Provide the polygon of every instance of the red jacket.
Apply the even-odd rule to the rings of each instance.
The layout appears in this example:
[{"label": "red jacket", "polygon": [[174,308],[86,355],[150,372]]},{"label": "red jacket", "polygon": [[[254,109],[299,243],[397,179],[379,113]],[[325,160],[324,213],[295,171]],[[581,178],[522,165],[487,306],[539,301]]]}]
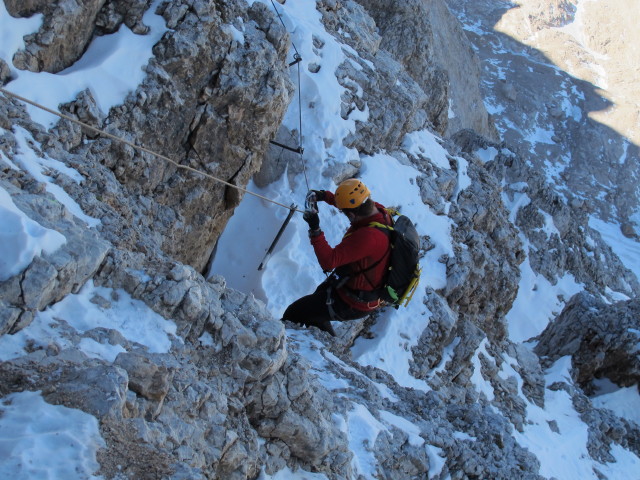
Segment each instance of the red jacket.
[{"label": "red jacket", "polygon": [[[350,278],[345,285],[336,290],[339,295],[349,306],[362,311],[370,311],[380,307],[379,298],[372,301],[362,301],[355,297],[360,291],[370,292],[383,286],[389,262],[390,250],[389,236],[380,229],[368,226],[372,222],[377,222],[388,225],[392,224],[391,218],[386,212],[381,204],[375,203],[378,210],[376,214],[352,224],[346,232],[341,242],[334,249],[329,245],[323,233],[311,238],[311,242],[320,265],[325,272],[345,265]],[[325,195],[325,202],[335,207],[334,194],[327,191]],[[370,270],[366,270],[375,264]]]}]

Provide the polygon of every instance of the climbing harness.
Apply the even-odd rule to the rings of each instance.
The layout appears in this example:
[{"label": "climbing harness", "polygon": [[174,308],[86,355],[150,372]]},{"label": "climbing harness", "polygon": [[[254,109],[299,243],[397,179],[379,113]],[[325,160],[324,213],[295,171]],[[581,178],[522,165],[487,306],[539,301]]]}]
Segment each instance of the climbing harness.
[{"label": "climbing harness", "polygon": [[328,312],[330,316],[331,321],[345,321],[335,312],[334,305],[333,307],[335,301],[333,297],[333,291],[341,287],[348,281],[348,277],[339,277],[334,271],[326,278],[325,282],[329,285],[326,290],[327,296],[326,303]]}]

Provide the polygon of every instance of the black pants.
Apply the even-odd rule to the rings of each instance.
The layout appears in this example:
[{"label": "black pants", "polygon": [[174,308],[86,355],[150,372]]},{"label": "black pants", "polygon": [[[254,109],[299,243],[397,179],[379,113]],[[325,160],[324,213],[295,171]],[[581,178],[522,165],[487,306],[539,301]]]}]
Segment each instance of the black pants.
[{"label": "black pants", "polygon": [[[283,315],[283,320],[288,320],[301,325],[310,326],[314,326],[335,336],[335,333],[331,325],[330,320],[343,321],[356,319],[365,317],[370,313],[355,309],[351,307],[343,301],[335,291],[330,281],[325,281],[317,287],[314,293],[303,297],[292,303],[286,310]],[[334,314],[333,316],[327,303],[328,296],[330,297]]]}]

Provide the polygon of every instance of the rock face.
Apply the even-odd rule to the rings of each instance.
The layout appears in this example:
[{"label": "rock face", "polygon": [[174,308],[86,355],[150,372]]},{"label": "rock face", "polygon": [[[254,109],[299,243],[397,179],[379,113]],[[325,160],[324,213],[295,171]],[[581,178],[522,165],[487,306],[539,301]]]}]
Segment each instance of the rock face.
[{"label": "rock face", "polygon": [[[148,69],[148,76],[133,98],[108,119],[113,132],[136,132],[148,148],[235,185],[245,185],[257,170],[268,141],[275,133],[288,104],[290,84],[286,71],[287,34],[266,6],[259,3],[245,11],[237,10],[232,13],[246,18],[244,44],[234,40],[228,27],[223,25],[222,18],[232,12],[221,11],[208,2],[197,3],[189,10],[174,2],[164,10],[163,15],[172,29],[154,49],[156,57]],[[105,151],[96,146],[89,152],[98,158],[107,158],[106,164],[130,193],[151,199],[148,209],[154,211],[154,228],[160,228],[165,238],[163,249],[172,256],[201,270],[205,267],[218,235],[240,199],[238,192],[207,178],[177,170],[174,166],[131,151],[122,151],[120,146],[108,144]]]},{"label": "rock face", "polygon": [[[587,427],[589,456],[601,462],[614,462],[613,446],[640,454],[640,427],[592,404],[593,380],[606,378],[625,387],[640,382],[637,352],[640,283],[589,225],[590,203],[571,189],[561,192],[530,160],[530,153],[512,147],[513,131],[500,143],[478,92],[480,71],[474,51],[442,1],[319,0],[316,4],[326,30],[348,46],[348,59],[334,72],[344,91],[341,118],[368,111],[368,122],[359,121],[345,143],[366,155],[382,149],[419,172],[415,180],[424,206],[449,223],[453,254],[438,259],[446,270],[445,285],[414,299],[428,324],[416,339],[398,338],[411,354],[409,370],[425,391],[399,385],[387,372],[353,362],[350,348],[357,336],[375,336],[372,318],[338,325],[339,337],[280,323],[255,297],[227,288],[223,278],[201,276],[219,234],[241,197],[237,191],[63,120],[48,131],[33,122],[19,103],[0,96],[0,185],[29,218],[64,235],[67,243],[52,254],[39,255],[22,272],[0,283],[0,336],[24,332],[38,312],[90,283],[112,289],[110,299],[97,294],[89,300],[105,312],[125,293],[176,325],[166,351],[157,352],[106,326],[81,331],[60,315],[51,321],[59,337],[28,343],[26,352],[0,363],[0,397],[19,391],[41,391],[47,402],[78,408],[97,417],[107,446],[97,454],[104,479],[255,479],[290,467],[335,479],[362,478],[360,465],[370,466],[371,478],[451,478],[540,479],[541,461],[521,443],[533,409],[544,409],[550,395],[564,392]],[[259,169],[262,185],[299,168],[266,155],[269,139],[294,134],[280,124],[294,92],[288,71],[289,36],[265,2],[180,0],[158,4],[169,30],[155,47],[144,81],[121,105],[102,113],[88,90],[61,108],[65,113],[243,188]],[[75,61],[92,38],[126,26],[141,35],[147,31],[141,19],[151,3],[145,0],[77,2],[5,1],[13,15],[44,14],[43,25],[13,62],[13,67],[54,72]],[[570,273],[584,289],[538,337],[536,349],[510,341],[506,317],[517,297],[525,259],[537,275],[552,283]],[[406,133],[425,128],[449,138],[441,142],[449,168],[403,144]],[[40,180],[15,165],[24,153],[39,159],[56,159],[80,173],[81,181],[52,166]],[[539,25],[559,25],[571,21],[571,1],[538,4]],[[47,192],[51,184],[64,190],[99,225],[90,228]],[[564,355],[572,355],[574,381],[547,382],[545,369]],[[501,86],[499,94],[526,109],[540,106],[512,79]],[[336,179],[358,174],[362,163],[352,160],[324,173]],[[81,347],[89,341],[115,353],[110,359],[88,355]],[[421,250],[432,251],[435,242],[425,235]],[[10,72],[0,61],[0,81],[9,80]],[[481,154],[489,149],[496,153],[488,162]],[[633,300],[613,303],[622,293]],[[324,48],[316,36],[313,48]]]},{"label": "rock face", "polygon": [[[488,163],[487,167],[494,177],[506,184],[502,198],[512,202],[518,197],[525,205],[518,209],[513,222],[526,239],[529,245],[525,253],[534,270],[552,282],[560,278],[566,273],[572,274],[577,282],[583,283],[590,292],[600,291],[606,286],[632,297],[640,286],[638,280],[612,251],[598,232],[589,227],[589,206],[583,199],[568,192],[564,196],[558,193],[539,172],[533,171],[526,163],[523,157],[503,148],[504,146],[483,140],[482,144],[467,148],[475,152],[479,148],[493,148],[499,151],[494,161]],[[470,139],[460,136],[455,139],[463,144]],[[593,254],[595,250],[599,252],[598,258]]]},{"label": "rock face", "polygon": [[[155,57],[148,67],[146,79],[123,105],[108,112],[97,112],[90,94],[82,96],[66,109],[92,126],[108,128],[111,134],[129,139],[134,131],[137,142],[182,164],[193,167],[235,185],[244,185],[259,168],[267,142],[275,135],[289,101],[291,87],[285,62],[288,45],[288,35],[269,8],[259,2],[249,8],[233,4],[224,7],[202,1],[165,4],[158,10],[171,29],[154,48]],[[109,200],[109,205],[134,223],[152,223],[156,234],[165,238],[163,247],[170,255],[201,270],[205,267],[218,235],[240,199],[238,192],[210,179],[178,169],[173,165],[108,140],[83,147],[79,127],[62,123],[57,130],[66,140],[66,149],[79,147],[78,152],[88,160],[107,168],[107,175],[115,175],[123,190]],[[114,30],[120,22],[136,25],[147,4],[142,2],[108,2],[101,11],[103,2],[61,2],[44,7],[45,23],[13,66],[34,71],[58,71],[76,60],[86,47],[96,27],[96,16],[112,26],[108,30]],[[133,218],[128,205],[119,199],[139,196],[146,220]],[[27,15],[41,6],[16,4],[12,12]],[[111,196],[102,183],[85,186],[95,194]],[[50,36],[67,47],[61,50],[54,43],[43,48],[41,39]],[[126,234],[118,243],[129,247],[138,241]],[[233,37],[232,27],[243,32],[243,43]],[[228,25],[222,20],[228,17],[236,18],[236,26]],[[60,9],[70,10],[64,17]],[[129,16],[118,15],[126,9]],[[115,15],[116,20],[104,20]]]},{"label": "rock face", "polygon": [[573,297],[559,316],[540,336],[535,352],[547,362],[552,362],[562,356],[571,355],[575,379],[589,393],[594,388],[589,384],[595,379],[606,378],[621,386],[632,386],[637,384],[640,378],[640,363],[637,353],[638,340],[640,336],[640,305],[637,299],[615,303],[608,305],[592,296],[582,293]]},{"label": "rock face", "polygon": [[460,23],[449,10],[445,2],[438,1],[422,2],[431,25],[435,25],[433,36],[433,59],[446,71],[449,82],[448,98],[449,97],[447,130],[443,133],[447,136],[451,136],[466,128],[470,128],[482,136],[495,140],[499,138],[491,117],[487,112],[480,89],[480,81],[481,75],[480,60],[461,27]]},{"label": "rock face", "polygon": [[[359,2],[374,20],[379,34],[379,49],[389,53],[417,85],[413,89],[420,93],[407,92],[403,110],[410,111],[420,105],[428,121],[439,134],[450,135],[465,127],[470,128],[490,138],[496,135],[485,108],[478,88],[480,75],[479,62],[458,22],[450,13],[445,3],[440,1],[413,0],[392,5],[376,0],[364,0]],[[373,85],[372,91],[380,90],[389,91],[407,84],[406,79],[385,72],[385,77],[392,75],[390,84],[393,88]],[[387,118],[381,119],[384,125],[392,125],[393,119],[388,117],[394,109],[384,104],[380,110],[386,112]],[[370,108],[377,103],[374,99],[365,99]],[[402,99],[390,97],[387,101],[395,104]],[[374,64],[378,56],[376,50],[366,49],[375,55]],[[413,125],[408,131],[421,129],[419,125]],[[367,122],[369,126],[376,123],[375,118]],[[367,132],[369,136],[376,137],[375,132]],[[389,148],[384,143],[378,147]],[[363,72],[370,76],[372,72]]]},{"label": "rock face", "polygon": [[38,13],[42,13],[44,17],[43,25],[37,33],[28,36],[25,40],[25,49],[20,51],[14,56],[13,63],[19,69],[37,72],[43,71],[52,73],[56,73],[71,65],[78,60],[87,47],[94,33],[96,17],[106,0],[92,0],[79,3],[73,0],[61,0],[54,2],[22,2],[10,0],[4,4],[11,15],[25,17]]},{"label": "rock face", "polygon": [[[459,24],[442,1],[412,0],[391,5],[377,0],[348,1],[318,1],[317,6],[326,29],[359,54],[347,53],[348,59],[337,68],[336,75],[340,85],[346,89],[341,98],[341,117],[346,120],[354,113],[361,113],[366,109],[367,121],[356,120],[356,130],[345,143],[364,154],[371,154],[381,150],[396,150],[406,133],[429,127],[441,134],[449,136],[464,128],[471,128],[489,138],[495,138],[497,134],[483,103],[479,88],[479,62]],[[286,151],[269,151],[262,169],[255,179],[258,186],[264,186],[280,177],[287,167],[290,181],[294,182],[294,175],[302,172],[303,168],[297,155]],[[335,175],[336,182],[355,175],[360,165],[352,165],[348,169]],[[281,143],[290,143],[297,133],[281,129],[276,139]],[[322,41],[316,37],[314,45],[317,52],[322,52]],[[432,25],[438,26],[434,34]],[[325,142],[334,142],[328,137]]]},{"label": "rock face", "polygon": [[454,234],[459,249],[454,257],[447,262],[447,285],[444,293],[450,305],[455,305],[461,314],[470,318],[485,332],[494,341],[501,341],[506,335],[503,321],[515,298],[520,277],[519,266],[525,257],[517,232],[509,221],[505,208],[496,208],[502,201],[497,181],[491,174],[477,164],[472,163],[467,171],[471,179],[471,185],[458,195],[457,208],[450,214],[456,223]]},{"label": "rock face", "polygon": [[484,65],[481,87],[488,104],[494,106],[496,124],[503,140],[512,145],[522,141],[520,153],[540,171],[547,171],[547,181],[562,194],[574,195],[589,199],[590,207],[599,218],[625,225],[628,237],[635,238],[640,230],[636,215],[640,205],[637,186],[640,134],[638,130],[638,70],[628,67],[630,59],[640,59],[634,47],[638,42],[637,30],[627,26],[638,23],[638,10],[632,0],[620,1],[577,2],[572,0],[522,0],[516,6],[486,1],[447,0],[448,5],[462,22]]},{"label": "rock face", "polygon": [[94,231],[88,229],[49,194],[44,194],[42,186],[27,176],[9,169],[5,173],[2,183],[3,188],[10,193],[15,204],[31,218],[46,228],[53,228],[64,235],[66,241],[64,245],[53,253],[39,256],[21,273],[3,282],[0,291],[0,309],[2,313],[0,320],[0,334],[13,333],[24,328],[30,324],[36,312],[78,290],[88,280],[93,277],[104,260],[111,246]]}]

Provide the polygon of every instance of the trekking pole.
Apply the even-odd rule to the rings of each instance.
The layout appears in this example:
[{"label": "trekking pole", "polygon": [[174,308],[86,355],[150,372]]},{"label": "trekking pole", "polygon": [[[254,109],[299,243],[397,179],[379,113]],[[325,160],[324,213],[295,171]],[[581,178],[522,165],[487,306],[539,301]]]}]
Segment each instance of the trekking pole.
[{"label": "trekking pole", "polygon": [[289,213],[277,234],[275,238],[258,268],[259,271],[263,270],[279,240],[291,219],[293,215],[296,211],[296,204],[291,204]]}]

